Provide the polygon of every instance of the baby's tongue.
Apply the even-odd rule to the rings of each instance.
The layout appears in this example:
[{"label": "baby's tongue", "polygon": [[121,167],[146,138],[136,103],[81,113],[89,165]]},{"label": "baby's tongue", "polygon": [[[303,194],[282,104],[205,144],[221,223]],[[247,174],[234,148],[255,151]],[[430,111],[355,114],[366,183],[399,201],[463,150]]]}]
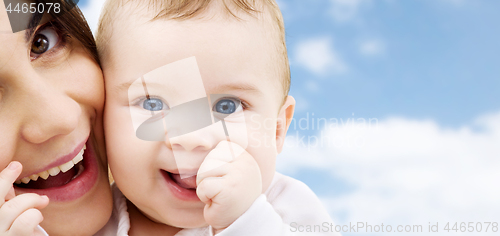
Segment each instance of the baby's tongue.
[{"label": "baby's tongue", "polygon": [[188,177],[180,178],[182,177],[178,174],[171,174],[172,178],[180,187],[188,189],[196,189],[196,175]]}]

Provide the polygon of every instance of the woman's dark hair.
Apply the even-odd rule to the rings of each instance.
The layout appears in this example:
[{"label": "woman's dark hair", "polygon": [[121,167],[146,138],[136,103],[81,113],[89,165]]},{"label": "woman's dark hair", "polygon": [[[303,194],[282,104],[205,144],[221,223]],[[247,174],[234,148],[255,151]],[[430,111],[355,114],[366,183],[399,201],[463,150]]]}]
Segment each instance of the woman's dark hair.
[{"label": "woman's dark hair", "polygon": [[[63,30],[64,30],[75,39],[80,42],[85,49],[90,55],[95,62],[100,65],[100,61],[98,55],[96,43],[91,30],[89,26],[82,13],[76,4],[77,3],[71,4],[71,2],[75,0],[69,0],[70,4],[69,4],[64,1],[55,1],[56,2],[61,2],[63,14],[57,14],[53,13],[51,14],[57,24],[61,26]],[[53,2],[55,0],[49,1],[47,2]]]}]

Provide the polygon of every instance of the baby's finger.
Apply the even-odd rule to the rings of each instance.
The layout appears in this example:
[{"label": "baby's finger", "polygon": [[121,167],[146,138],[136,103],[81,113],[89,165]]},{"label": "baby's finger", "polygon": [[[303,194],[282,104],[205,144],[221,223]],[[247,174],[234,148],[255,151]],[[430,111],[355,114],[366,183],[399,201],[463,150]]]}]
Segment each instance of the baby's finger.
[{"label": "baby's finger", "polygon": [[221,141],[206,157],[199,169],[197,175],[197,184],[199,184],[204,178],[209,177],[217,177],[225,175],[227,172],[227,165],[235,160],[235,152],[240,154],[245,151],[242,147],[237,144],[226,141]]},{"label": "baby's finger", "polygon": [[12,161],[5,169],[0,172],[0,207],[4,202],[6,197],[15,181],[20,174],[22,170],[22,166],[19,162],[15,161]]},{"label": "baby's finger", "polygon": [[225,185],[224,186],[223,181],[225,181],[224,177],[208,177],[201,181],[200,183],[197,187],[196,192],[198,196],[198,197],[203,203],[207,204],[211,204],[212,199],[216,197],[223,189]]},{"label": "baby's finger", "polygon": [[11,235],[22,236],[26,235],[27,236],[31,236],[35,234],[35,230],[39,224],[43,221],[43,216],[39,210],[37,209],[29,209],[24,212],[15,220],[10,229],[9,232]]},{"label": "baby's finger", "polygon": [[11,186],[11,187],[5,198],[5,201],[8,201],[15,197],[15,191],[13,186]]},{"label": "baby's finger", "polygon": [[208,178],[222,177],[228,174],[231,168],[229,163],[219,161],[219,160],[212,159],[208,159],[203,162],[198,171],[196,178],[196,182],[197,186],[204,180]]},{"label": "baby's finger", "polygon": [[44,208],[49,202],[48,196],[40,196],[36,194],[32,193],[25,193],[27,194],[22,194],[8,201],[2,206],[0,208],[0,219],[2,219],[0,226],[0,232],[8,230],[11,225],[21,214],[31,208],[35,208],[40,209]]}]

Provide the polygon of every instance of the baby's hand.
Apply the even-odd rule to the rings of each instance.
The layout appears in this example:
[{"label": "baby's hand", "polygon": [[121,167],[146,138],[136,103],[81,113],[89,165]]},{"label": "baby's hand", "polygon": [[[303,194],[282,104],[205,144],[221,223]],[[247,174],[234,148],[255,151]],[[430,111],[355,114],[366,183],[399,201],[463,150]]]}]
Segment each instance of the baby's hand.
[{"label": "baby's hand", "polygon": [[[262,183],[260,169],[253,157],[240,146],[238,144],[222,141],[209,153],[200,167],[197,177],[197,194],[201,201],[205,203],[204,215],[206,222],[212,226],[217,232],[226,228],[230,225],[249,208],[262,192]],[[237,156],[234,159],[232,152]]]},{"label": "baby's hand", "polygon": [[37,227],[44,218],[39,210],[48,205],[49,200],[46,196],[42,196],[32,193],[23,194],[15,196],[13,184],[22,171],[22,165],[18,162],[11,162],[9,166],[0,173],[0,236],[23,236],[44,235]]}]

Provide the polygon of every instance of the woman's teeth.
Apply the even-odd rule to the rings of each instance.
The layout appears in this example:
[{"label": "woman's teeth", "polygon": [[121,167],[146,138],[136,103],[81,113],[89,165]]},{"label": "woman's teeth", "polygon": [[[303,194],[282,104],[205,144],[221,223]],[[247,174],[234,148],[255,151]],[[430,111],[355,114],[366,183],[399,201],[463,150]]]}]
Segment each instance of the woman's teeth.
[{"label": "woman's teeth", "polygon": [[62,170],[63,174],[72,168],[77,164],[83,160],[83,155],[85,148],[86,150],[86,145],[84,145],[84,146],[80,152],[71,160],[59,166],[51,168],[51,169],[43,171],[37,174],[34,174],[28,177],[25,177],[20,180],[18,180],[14,183],[18,184],[22,183],[26,184],[30,182],[31,180],[36,181],[37,181],[39,177],[43,178],[45,180],[50,176],[54,176],[58,175]]}]

